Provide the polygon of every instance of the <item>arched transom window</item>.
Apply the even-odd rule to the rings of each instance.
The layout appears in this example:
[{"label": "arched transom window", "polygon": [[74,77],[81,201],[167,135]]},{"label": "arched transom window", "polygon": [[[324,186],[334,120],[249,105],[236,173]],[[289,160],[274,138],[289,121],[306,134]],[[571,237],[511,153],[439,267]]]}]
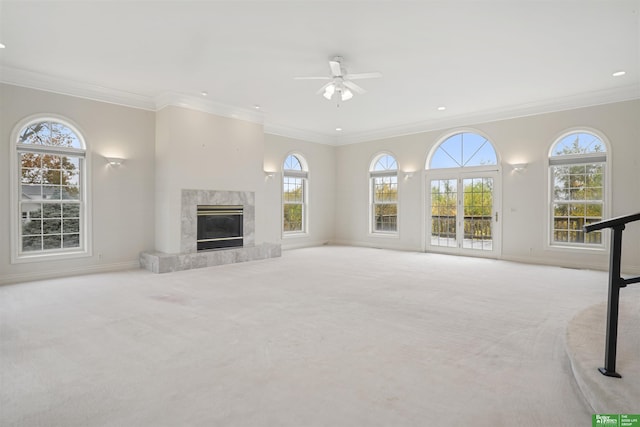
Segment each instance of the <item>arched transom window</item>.
[{"label": "arched transom window", "polygon": [[491,143],[484,137],[478,134],[469,132],[463,132],[450,136],[441,143],[433,154],[430,162],[429,169],[450,168],[460,168],[467,167],[497,165],[497,159],[496,153]]},{"label": "arched transom window", "polygon": [[86,147],[81,134],[66,122],[55,119],[39,119],[30,122],[19,129],[15,143],[15,185],[13,193],[17,215],[14,222],[14,260],[37,257],[42,255],[51,256],[87,252],[86,225],[85,163]]},{"label": "arched transom window", "polygon": [[499,220],[499,195],[496,190],[499,186],[498,157],[493,145],[485,136],[472,132],[459,132],[445,138],[434,148],[427,165],[429,191],[426,196],[428,201],[428,226],[427,244],[431,249],[488,256],[495,256],[499,253],[500,243],[500,227],[495,226]]},{"label": "arched transom window", "polygon": [[389,154],[384,153],[375,157],[370,166],[371,210],[371,231],[374,233],[397,233],[398,204],[398,166],[395,157]]},{"label": "arched transom window", "polygon": [[308,190],[308,171],[304,157],[298,154],[289,154],[284,161],[283,170],[283,232],[287,235],[303,233],[307,232],[307,210],[306,206],[308,198],[307,194]]},{"label": "arched transom window", "polygon": [[552,245],[558,246],[591,247],[604,246],[601,231],[584,233],[583,225],[603,220],[605,211],[607,148],[603,140],[592,132],[579,131],[569,133],[559,138],[552,146],[549,157],[551,221],[550,227],[551,231],[550,240]]}]

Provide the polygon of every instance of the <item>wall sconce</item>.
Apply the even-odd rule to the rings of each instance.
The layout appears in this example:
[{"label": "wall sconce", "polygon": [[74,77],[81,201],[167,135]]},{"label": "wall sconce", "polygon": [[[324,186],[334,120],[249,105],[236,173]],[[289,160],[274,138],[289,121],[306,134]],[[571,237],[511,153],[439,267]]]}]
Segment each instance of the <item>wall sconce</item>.
[{"label": "wall sconce", "polygon": [[404,175],[404,179],[407,180],[412,179],[414,175],[414,172],[405,172]]},{"label": "wall sconce", "polygon": [[275,172],[268,171],[264,171],[266,181],[274,178],[275,174]]},{"label": "wall sconce", "polygon": [[124,164],[125,160],[126,159],[121,158],[111,157],[105,157],[105,159],[110,166],[118,167]]},{"label": "wall sconce", "polygon": [[528,164],[526,163],[520,163],[516,164],[512,164],[511,166],[513,171],[517,173],[521,173],[525,171],[527,168]]}]

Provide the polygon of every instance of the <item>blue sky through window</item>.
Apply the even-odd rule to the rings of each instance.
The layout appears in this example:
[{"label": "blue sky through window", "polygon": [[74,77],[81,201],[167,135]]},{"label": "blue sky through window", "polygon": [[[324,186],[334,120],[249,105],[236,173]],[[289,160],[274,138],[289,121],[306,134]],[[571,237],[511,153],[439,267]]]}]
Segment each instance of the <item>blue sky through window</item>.
[{"label": "blue sky through window", "polygon": [[397,170],[397,165],[396,161],[394,157],[390,155],[384,155],[379,158],[374,166],[374,171],[378,171]]},{"label": "blue sky through window", "polygon": [[475,166],[493,165],[497,164],[497,157],[494,149],[491,143],[481,135],[466,132],[456,134],[448,138],[440,144],[431,159],[430,165],[430,169],[449,168],[455,168]]},{"label": "blue sky through window", "polygon": [[298,158],[297,157],[293,155],[289,155],[285,160],[284,165],[284,169],[287,170],[291,170],[302,171],[302,167],[300,162]]},{"label": "blue sky through window", "polygon": [[19,143],[24,144],[47,145],[65,147],[71,147],[80,149],[84,148],[79,138],[73,130],[61,123],[50,121],[42,121],[30,125],[23,130],[19,138]]},{"label": "blue sky through window", "polygon": [[554,147],[552,151],[552,156],[572,154],[601,153],[606,152],[606,148],[604,143],[599,138],[592,134],[586,133],[572,133],[562,138]]}]

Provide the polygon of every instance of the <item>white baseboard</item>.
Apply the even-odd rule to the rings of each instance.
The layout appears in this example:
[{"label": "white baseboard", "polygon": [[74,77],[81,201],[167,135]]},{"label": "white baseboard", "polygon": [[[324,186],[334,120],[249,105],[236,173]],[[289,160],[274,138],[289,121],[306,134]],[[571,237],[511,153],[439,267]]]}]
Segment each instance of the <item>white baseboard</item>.
[{"label": "white baseboard", "polygon": [[282,245],[282,250],[291,250],[304,248],[311,247],[324,246],[330,243],[327,241],[294,241],[296,240],[287,241],[287,238],[280,241]]},{"label": "white baseboard", "polygon": [[107,264],[93,265],[57,270],[51,270],[23,273],[10,274],[0,277],[0,285],[48,279],[89,274],[127,270],[140,268],[139,260]]},{"label": "white baseboard", "polygon": [[329,244],[334,245],[343,246],[347,246],[364,247],[378,249],[386,249],[399,251],[412,252],[424,252],[420,247],[412,248],[403,246],[397,244],[397,241],[387,241],[381,238],[379,240],[373,241],[356,241],[334,240],[330,241]]},{"label": "white baseboard", "polygon": [[[596,270],[603,271],[607,271],[609,267],[607,262],[596,264],[592,264],[586,265],[582,263],[569,260],[550,258],[511,256],[502,254],[497,259],[528,264],[542,265],[571,268]],[[388,243],[381,240],[376,242],[362,241],[332,240],[329,244],[347,246],[353,246],[375,248],[417,252],[425,252],[420,248],[411,248],[394,246],[393,243]],[[622,268],[623,275],[640,276],[640,266],[634,265],[625,265],[623,262]]]}]

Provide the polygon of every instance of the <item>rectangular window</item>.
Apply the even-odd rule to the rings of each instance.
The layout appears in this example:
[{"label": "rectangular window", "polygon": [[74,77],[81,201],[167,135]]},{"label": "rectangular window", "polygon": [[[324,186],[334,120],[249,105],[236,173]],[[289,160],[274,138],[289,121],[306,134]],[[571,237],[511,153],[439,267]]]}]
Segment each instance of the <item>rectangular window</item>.
[{"label": "rectangular window", "polygon": [[29,152],[21,152],[20,156],[21,184],[20,206],[21,216],[21,244],[20,251],[24,253],[76,249],[80,248],[80,195],[79,178],[81,162],[79,158]]},{"label": "rectangular window", "polygon": [[371,178],[372,182],[373,216],[373,232],[397,232],[397,211],[398,191],[397,174],[392,175],[380,176],[374,176]]},{"label": "rectangular window", "polygon": [[283,200],[283,228],[284,232],[304,232],[304,221],[305,183],[305,178],[284,175]]},{"label": "rectangular window", "polygon": [[604,199],[603,188],[605,163],[586,163],[551,166],[553,185],[552,220],[552,243],[560,245],[598,245],[602,245],[602,233],[598,231],[584,234],[583,228],[585,225],[603,220]]}]

